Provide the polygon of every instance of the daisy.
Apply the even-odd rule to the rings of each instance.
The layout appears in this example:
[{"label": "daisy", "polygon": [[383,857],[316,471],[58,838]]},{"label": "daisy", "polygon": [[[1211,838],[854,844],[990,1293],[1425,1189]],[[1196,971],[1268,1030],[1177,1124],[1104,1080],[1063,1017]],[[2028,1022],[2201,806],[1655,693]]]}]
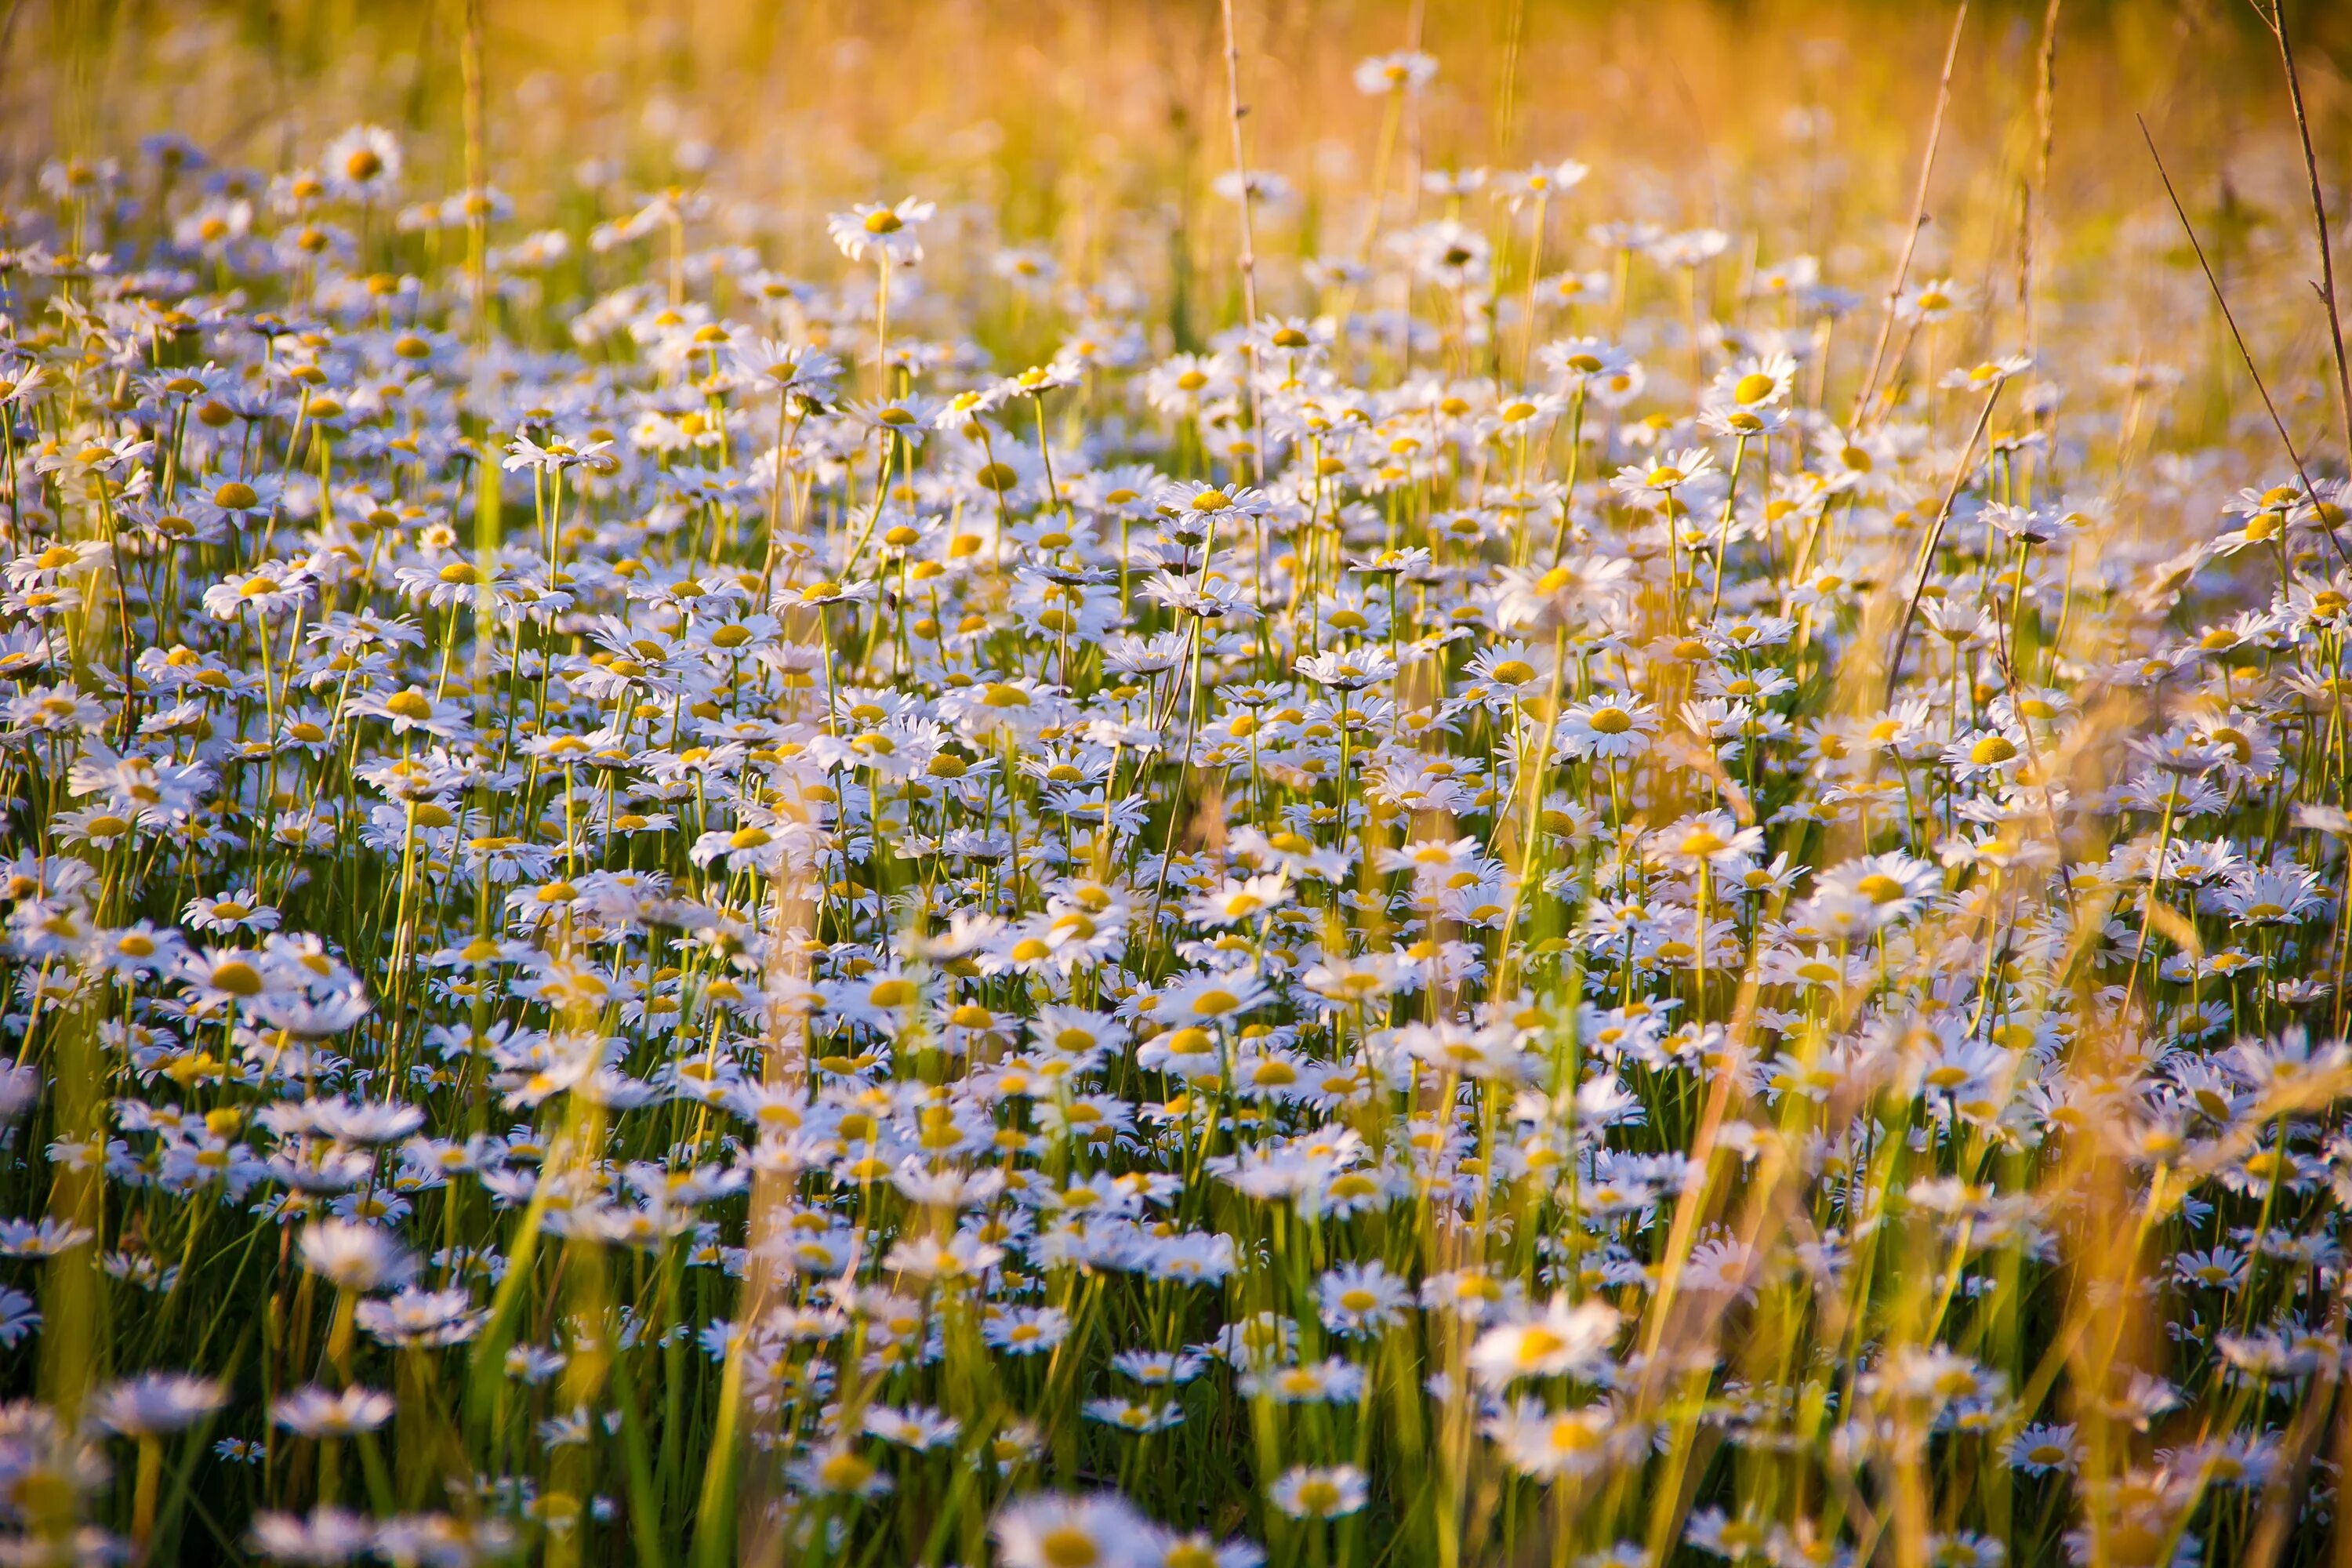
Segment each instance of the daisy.
[{"label": "daisy", "polygon": [[827,218],[827,232],[842,253],[853,261],[874,259],[886,266],[911,267],[921,259],[923,252],[917,230],[936,214],[935,203],[908,196],[893,205],[858,204],[848,212],[834,214]]},{"label": "daisy", "polygon": [[1470,1350],[1469,1365],[1479,1380],[1498,1387],[1521,1379],[1568,1376],[1588,1378],[1605,1366],[1622,1321],[1616,1310],[1597,1300],[1574,1303],[1556,1296],[1540,1313],[1518,1321],[1499,1324],[1482,1332]]},{"label": "daisy", "polygon": [[1562,755],[1575,759],[1600,759],[1612,763],[1645,753],[1661,725],[1654,710],[1635,700],[1610,696],[1572,704],[1560,717],[1557,741]]},{"label": "daisy", "polygon": [[1228,1019],[1234,1019],[1267,1003],[1271,994],[1263,979],[1253,971],[1227,971],[1195,974],[1173,984],[1159,996],[1154,1009],[1158,1017],[1174,1026],[1196,1026],[1213,1027]]},{"label": "daisy", "polygon": [[1351,1465],[1325,1468],[1300,1466],[1287,1470],[1268,1488],[1268,1497],[1278,1509],[1293,1519],[1328,1520],[1350,1515],[1361,1509],[1369,1499],[1369,1489],[1363,1474]]},{"label": "daisy", "polygon": [[997,1514],[991,1526],[1003,1562],[1010,1568],[1159,1568],[1161,1549],[1150,1522],[1117,1493],[1037,1494],[1012,1502]]},{"label": "daisy", "polygon": [[1436,76],[1440,65],[1435,57],[1414,49],[1369,57],[1357,63],[1351,77],[1358,90],[1369,96],[1419,93]]},{"label": "daisy", "polygon": [[1291,894],[1287,879],[1279,872],[1242,879],[1227,878],[1218,889],[1202,896],[1187,906],[1186,920],[1195,926],[1213,929],[1254,921],[1287,902]]},{"label": "daisy", "polygon": [[1507,1406],[1504,1413],[1489,1419],[1481,1429],[1501,1447],[1507,1461],[1521,1474],[1548,1479],[1592,1474],[1608,1462],[1614,1414],[1606,1405],[1591,1405],[1557,1412],[1547,1410],[1539,1402],[1523,1398]]},{"label": "daisy", "polygon": [[121,1435],[146,1439],[181,1431],[221,1408],[228,1401],[226,1387],[217,1380],[183,1373],[158,1373],[144,1374],[104,1387],[90,1397],[89,1416],[95,1423]]},{"label": "daisy", "polygon": [[352,126],[327,145],[321,158],[320,169],[332,191],[347,199],[372,202],[388,198],[398,187],[404,164],[401,146],[392,132],[373,124]]},{"label": "daisy", "polygon": [[250,1544],[257,1553],[271,1560],[328,1568],[357,1559],[371,1551],[379,1537],[375,1520],[332,1505],[320,1505],[306,1516],[268,1510],[255,1515]]},{"label": "daisy", "polygon": [[304,1267],[342,1289],[362,1293],[402,1283],[415,1272],[415,1262],[390,1231],[378,1226],[339,1220],[320,1220],[307,1226],[299,1232],[298,1250]]},{"label": "daisy", "polygon": [[278,910],[261,901],[250,889],[243,889],[228,893],[192,900],[182,912],[182,921],[190,928],[197,931],[228,933],[241,931],[259,933],[276,930],[280,921]]},{"label": "daisy", "polygon": [[304,1437],[344,1437],[382,1428],[393,1416],[395,1404],[390,1394],[353,1385],[337,1391],[311,1385],[278,1398],[270,1407],[273,1423]]},{"label": "daisy", "polygon": [[1320,1276],[1316,1285],[1321,1320],[1333,1332],[1354,1337],[1367,1337],[1402,1322],[1403,1308],[1411,1301],[1411,1290],[1404,1281],[1388,1272],[1384,1265],[1376,1261],[1367,1265],[1345,1264]]}]

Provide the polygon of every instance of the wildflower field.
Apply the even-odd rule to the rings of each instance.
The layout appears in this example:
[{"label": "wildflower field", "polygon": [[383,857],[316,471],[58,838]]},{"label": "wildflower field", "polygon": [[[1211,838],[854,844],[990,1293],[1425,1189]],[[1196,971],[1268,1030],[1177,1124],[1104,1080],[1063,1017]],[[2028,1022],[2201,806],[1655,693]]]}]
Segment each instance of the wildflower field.
[{"label": "wildflower field", "polygon": [[477,0],[112,6],[27,1],[0,30],[0,1563],[493,1563],[1011,1568],[2347,1563],[2347,974],[2352,832],[2352,394],[2337,297],[2352,199],[2352,17],[2319,3],[1576,5],[1547,0],[877,0],[872,6]]}]

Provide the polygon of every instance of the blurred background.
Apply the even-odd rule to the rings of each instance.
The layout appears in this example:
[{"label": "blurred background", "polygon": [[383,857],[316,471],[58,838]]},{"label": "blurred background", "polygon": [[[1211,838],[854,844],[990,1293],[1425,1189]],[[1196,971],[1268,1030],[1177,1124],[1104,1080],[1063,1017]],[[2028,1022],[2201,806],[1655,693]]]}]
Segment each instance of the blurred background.
[{"label": "blurred background", "polygon": [[[673,184],[701,192],[692,244],[751,246],[764,265],[830,279],[839,268],[822,219],[851,201],[921,195],[942,204],[926,288],[950,289],[1008,246],[1038,247],[1071,279],[1092,283],[1110,268],[1153,302],[1164,351],[1237,315],[1234,205],[1213,187],[1232,167],[1218,4],[1199,0],[6,0],[0,51],[0,188],[23,193],[47,158],[132,156],[144,135],[175,130],[224,163],[273,174],[299,164],[354,121],[390,127],[405,143],[404,200],[444,196],[464,184],[465,39],[478,28],[488,166],[518,232],[554,226],[581,236]],[[1279,180],[1258,215],[1267,308],[1310,308],[1298,258],[1355,249],[1391,99],[1360,92],[1351,77],[1363,57],[1418,47],[1439,60],[1436,79],[1401,103],[1387,225],[1447,210],[1419,174],[1575,157],[1595,172],[1554,214],[1564,236],[1604,217],[1729,230],[1738,268],[1815,255],[1825,280],[1874,296],[1910,204],[1953,7],[1928,3],[1491,0],[1235,0],[1249,163]],[[2273,44],[2247,0],[2066,0],[2057,8],[2042,246],[2049,331],[2098,335],[2105,359],[2131,363],[2189,333],[2220,331],[2133,117],[2144,114],[2225,279],[2311,271],[2307,199]],[[1996,309],[2018,269],[2023,202],[2042,153],[2037,92],[2048,0],[1977,0],[1966,19],[1916,278],[1948,272]],[[2316,141],[2330,178],[2352,164],[2352,5],[2289,2]],[[2263,353],[2300,370],[2321,342],[2306,289],[2250,287],[2244,310]],[[575,246],[583,291],[594,289],[593,254]]]}]

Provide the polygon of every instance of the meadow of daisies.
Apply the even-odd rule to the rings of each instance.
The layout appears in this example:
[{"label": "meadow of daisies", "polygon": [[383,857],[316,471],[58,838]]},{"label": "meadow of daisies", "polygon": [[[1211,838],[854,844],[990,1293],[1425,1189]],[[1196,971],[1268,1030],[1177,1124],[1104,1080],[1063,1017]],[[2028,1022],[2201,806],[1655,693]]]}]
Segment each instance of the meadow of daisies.
[{"label": "meadow of daisies", "polygon": [[[1204,10],[1182,191],[1134,181],[1064,222],[944,142],[761,220],[758,162],[693,131],[691,93],[561,177],[499,155],[558,110],[489,70],[478,6],[433,34],[462,112],[364,121],[329,102],[257,142],[64,133],[0,191],[0,1560],[10,1563],[761,1563],[1055,1568],[2336,1562],[2346,1410],[2347,698],[2347,396],[2326,237],[2347,204],[2325,155],[2330,83],[2255,15],[2228,23],[2262,77],[2234,187],[2194,138],[2110,176],[2072,213],[2052,195],[2071,69],[2055,3],[2009,19],[2009,128],[1968,122],[1973,34],[1941,91],[1942,12],[1876,143],[1845,142],[1829,106],[1791,109],[1766,172],[1677,186],[1598,141],[1542,142],[1545,72],[1457,80],[1443,12],[1381,15],[1397,47],[1331,61],[1319,154],[1248,108],[1276,60]],[[1444,131],[1501,92],[1509,139]]]}]

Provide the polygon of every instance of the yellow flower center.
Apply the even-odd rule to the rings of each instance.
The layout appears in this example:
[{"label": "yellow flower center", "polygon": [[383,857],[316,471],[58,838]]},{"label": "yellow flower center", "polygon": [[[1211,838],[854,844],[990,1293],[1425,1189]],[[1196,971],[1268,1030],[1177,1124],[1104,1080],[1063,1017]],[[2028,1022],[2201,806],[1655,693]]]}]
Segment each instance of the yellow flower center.
[{"label": "yellow flower center", "polygon": [[257,969],[244,960],[231,959],[219,963],[213,971],[211,979],[214,988],[236,996],[247,997],[258,994],[263,989],[262,977]]},{"label": "yellow flower center", "polygon": [[863,1487],[871,1478],[874,1468],[869,1462],[856,1454],[843,1453],[828,1458],[819,1468],[819,1479],[829,1489],[840,1491],[852,1490]]},{"label": "yellow flower center", "polygon": [[1100,1548],[1093,1538],[1076,1526],[1065,1524],[1045,1534],[1039,1542],[1040,1555],[1053,1568],[1094,1568],[1101,1560]]}]

